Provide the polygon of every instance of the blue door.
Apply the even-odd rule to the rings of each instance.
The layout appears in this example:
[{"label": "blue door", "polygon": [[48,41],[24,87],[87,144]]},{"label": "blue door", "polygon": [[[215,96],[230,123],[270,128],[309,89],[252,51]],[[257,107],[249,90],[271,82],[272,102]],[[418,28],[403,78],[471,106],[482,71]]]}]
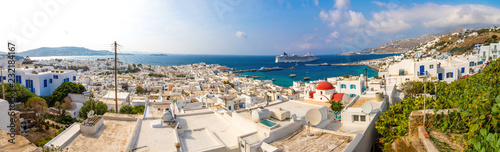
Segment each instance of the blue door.
[{"label": "blue door", "polygon": [[228,109],[231,110],[231,106],[228,106]]},{"label": "blue door", "polygon": [[439,73],[438,75],[438,79],[441,80],[443,79],[442,74],[443,73]]},{"label": "blue door", "polygon": [[463,66],[461,69],[461,73],[464,73],[465,72],[465,68]]},{"label": "blue door", "polygon": [[420,67],[420,75],[424,75],[425,73],[425,66],[423,65],[421,66]]}]

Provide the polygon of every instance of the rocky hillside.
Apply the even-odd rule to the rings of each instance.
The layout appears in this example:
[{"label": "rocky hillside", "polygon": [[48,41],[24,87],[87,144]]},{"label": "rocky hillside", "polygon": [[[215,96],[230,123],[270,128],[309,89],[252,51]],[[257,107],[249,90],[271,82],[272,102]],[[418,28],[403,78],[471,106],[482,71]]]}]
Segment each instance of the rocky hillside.
[{"label": "rocky hillside", "polygon": [[435,39],[442,35],[446,35],[452,32],[450,31],[446,31],[438,34],[427,34],[420,37],[414,38],[409,38],[398,40],[394,40],[389,42],[385,44],[383,44],[377,47],[369,48],[364,49],[357,52],[351,52],[342,54],[342,55],[346,55],[367,54],[388,54],[403,53],[421,45],[421,44]]}]

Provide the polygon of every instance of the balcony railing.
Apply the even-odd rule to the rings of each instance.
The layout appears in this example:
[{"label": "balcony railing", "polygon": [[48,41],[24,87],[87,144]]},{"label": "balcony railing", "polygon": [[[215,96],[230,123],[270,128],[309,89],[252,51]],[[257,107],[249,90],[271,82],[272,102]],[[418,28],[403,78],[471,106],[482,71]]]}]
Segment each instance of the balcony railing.
[{"label": "balcony railing", "polygon": [[417,71],[417,76],[420,77],[425,77],[429,76],[428,71],[424,71],[420,72],[422,71]]}]

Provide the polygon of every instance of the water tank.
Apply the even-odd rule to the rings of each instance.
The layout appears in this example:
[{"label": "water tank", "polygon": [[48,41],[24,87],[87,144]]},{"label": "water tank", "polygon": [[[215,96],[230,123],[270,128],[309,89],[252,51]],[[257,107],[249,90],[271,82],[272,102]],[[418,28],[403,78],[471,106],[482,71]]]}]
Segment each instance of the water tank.
[{"label": "water tank", "polygon": [[383,101],[383,96],[382,92],[376,92],[375,97],[376,95],[376,100],[380,102],[381,101]]},{"label": "water tank", "polygon": [[169,111],[165,111],[165,112],[162,117],[162,120],[166,122],[172,121],[173,118],[171,112]]},{"label": "water tank", "polygon": [[257,109],[252,111],[252,120],[255,122],[259,122],[264,119],[268,119],[270,116],[270,111],[267,109]]}]

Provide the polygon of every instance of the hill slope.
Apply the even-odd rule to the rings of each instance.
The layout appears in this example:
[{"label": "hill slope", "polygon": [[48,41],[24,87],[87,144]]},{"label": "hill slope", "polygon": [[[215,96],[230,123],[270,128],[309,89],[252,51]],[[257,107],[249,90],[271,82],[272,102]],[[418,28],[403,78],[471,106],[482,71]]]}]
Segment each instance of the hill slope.
[{"label": "hill slope", "polygon": [[93,50],[82,47],[43,47],[41,48],[35,49],[22,52],[19,52],[18,55],[23,56],[80,56],[99,55],[112,55],[115,53],[105,50]]}]

